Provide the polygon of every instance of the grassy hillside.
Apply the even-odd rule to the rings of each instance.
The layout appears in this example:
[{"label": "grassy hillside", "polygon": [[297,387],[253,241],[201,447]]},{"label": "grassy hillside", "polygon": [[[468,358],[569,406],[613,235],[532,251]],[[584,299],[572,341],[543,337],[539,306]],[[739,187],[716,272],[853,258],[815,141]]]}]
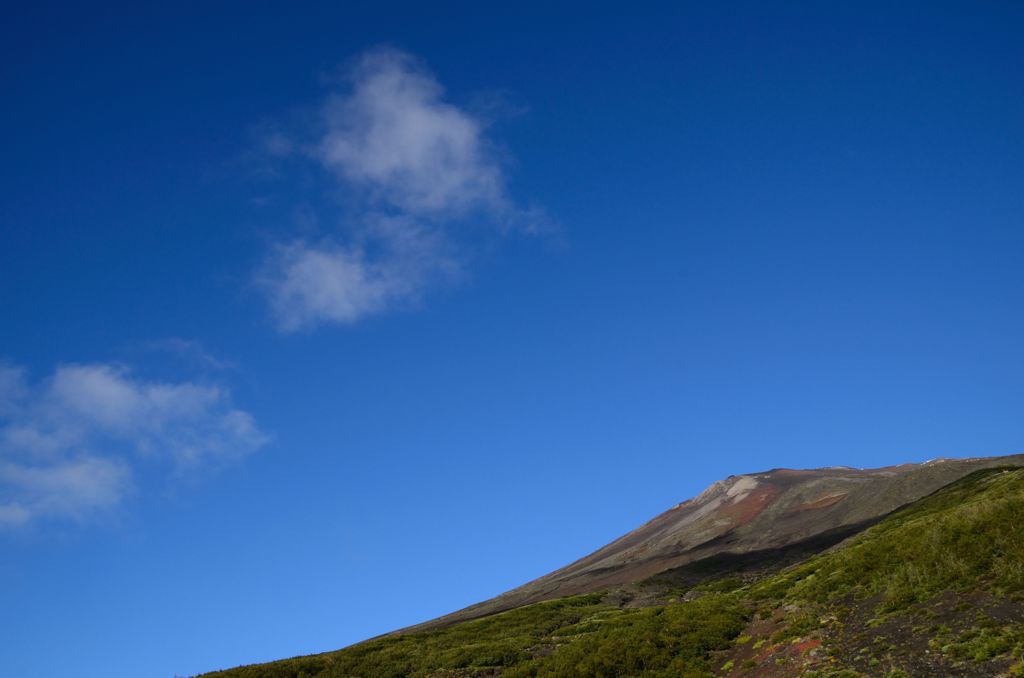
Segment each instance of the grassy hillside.
[{"label": "grassy hillside", "polygon": [[752,593],[769,598],[784,595],[788,598],[824,602],[851,592],[860,597],[878,595],[880,611],[891,611],[905,608],[912,603],[924,600],[947,588],[962,590],[978,588],[1000,593],[1012,593],[1024,590],[1024,469],[995,469],[977,472],[933,495],[895,514],[840,549],[826,555],[811,558],[805,563],[754,587]]},{"label": "grassy hillside", "polygon": [[600,593],[541,603],[437,631],[379,639],[341,651],[211,674],[220,678],[298,678],[308,676],[371,676],[375,677],[492,675],[499,669],[502,676],[616,676],[642,674],[652,676],[702,676],[708,674],[708,651],[725,649],[746,625],[748,610],[731,596],[710,596],[690,604],[623,610],[604,604]]},{"label": "grassy hillside", "polygon": [[646,607],[624,609],[615,604],[636,594],[592,594],[541,603],[439,630],[378,639],[335,652],[208,674],[210,678],[257,678],[429,676],[617,676],[794,675],[819,676],[1024,675],[1024,469],[981,470],[891,516],[831,551],[754,582],[731,578],[708,581],[692,589],[647,592]]},{"label": "grassy hillside", "polygon": [[[753,669],[784,647],[779,641],[795,640],[818,648],[813,662],[799,657],[798,665],[811,664],[821,671],[795,675],[833,675],[834,670],[846,671],[838,675],[930,676],[935,675],[1024,675],[1024,473],[1024,469],[991,469],[973,474],[900,511],[840,547],[734,592],[758,612],[751,628],[760,628],[761,633],[744,632],[754,644],[763,641],[761,653],[732,649],[733,667]],[[743,675],[740,670],[722,672]]]}]

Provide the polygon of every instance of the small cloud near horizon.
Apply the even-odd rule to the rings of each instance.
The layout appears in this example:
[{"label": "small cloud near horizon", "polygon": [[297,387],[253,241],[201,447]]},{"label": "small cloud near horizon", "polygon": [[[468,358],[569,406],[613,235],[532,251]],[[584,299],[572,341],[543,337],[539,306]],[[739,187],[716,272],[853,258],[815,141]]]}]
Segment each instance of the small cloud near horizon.
[{"label": "small cloud near horizon", "polygon": [[31,384],[23,367],[0,363],[0,526],[24,525],[43,519],[62,519],[83,522],[116,509],[137,486],[142,467],[158,466],[175,475],[228,465],[263,447],[269,440],[248,412],[233,407],[229,390],[219,385],[185,381],[171,382],[149,381],[136,376],[125,366],[106,363],[58,365],[50,376]]}]

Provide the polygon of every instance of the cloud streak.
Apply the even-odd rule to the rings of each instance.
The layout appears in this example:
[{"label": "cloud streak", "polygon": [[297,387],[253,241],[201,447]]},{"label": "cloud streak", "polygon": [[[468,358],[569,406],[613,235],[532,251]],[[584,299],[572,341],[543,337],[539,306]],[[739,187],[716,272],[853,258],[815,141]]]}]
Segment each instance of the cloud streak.
[{"label": "cloud streak", "polygon": [[[537,216],[517,208],[507,193],[505,173],[481,119],[447,101],[443,87],[412,55],[393,49],[375,49],[363,55],[348,73],[345,90],[332,95],[321,108],[322,128],[300,155],[332,178],[352,217],[345,225],[316,240],[304,239],[278,243],[257,276],[279,328],[287,332],[307,330],[323,324],[344,324],[419,300],[431,286],[456,279],[463,270],[461,228],[471,221],[507,229],[513,224],[526,224]],[[275,148],[291,150],[300,146],[275,133]]]},{"label": "cloud streak", "polygon": [[231,463],[264,446],[268,439],[248,413],[232,406],[229,392],[221,386],[189,382],[166,383],[140,379],[123,366],[111,364],[74,364],[58,366],[49,377],[35,384],[29,383],[24,368],[0,364],[0,525],[23,524],[44,518],[61,518],[81,521],[116,508],[134,487],[143,468],[167,468],[177,474]]}]

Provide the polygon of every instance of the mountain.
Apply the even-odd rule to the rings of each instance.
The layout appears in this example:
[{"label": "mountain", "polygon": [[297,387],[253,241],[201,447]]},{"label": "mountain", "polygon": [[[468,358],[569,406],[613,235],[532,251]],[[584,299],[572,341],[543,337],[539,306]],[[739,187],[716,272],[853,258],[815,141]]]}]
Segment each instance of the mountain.
[{"label": "mountain", "polygon": [[713,484],[698,496],[673,507],[642,526],[593,553],[565,567],[490,600],[412,628],[417,631],[506,610],[535,602],[633,584],[658,574],[684,576],[690,572],[699,580],[703,571],[791,561],[823,549],[859,531],[903,505],[915,501],[973,471],[1000,465],[1024,465],[1024,454],[1007,457],[933,460],[922,464],[909,464],[873,469],[837,467],[808,470],[779,469],[730,477]]},{"label": "mountain", "polygon": [[1013,670],[1024,676],[1024,662],[1013,664],[1024,650],[1024,469],[1024,454],[1009,457],[949,459],[866,470],[842,467],[807,470],[777,469],[727,478],[584,558],[500,596],[430,622],[336,652],[211,674],[223,678],[323,676],[462,676],[713,675],[990,675]]}]

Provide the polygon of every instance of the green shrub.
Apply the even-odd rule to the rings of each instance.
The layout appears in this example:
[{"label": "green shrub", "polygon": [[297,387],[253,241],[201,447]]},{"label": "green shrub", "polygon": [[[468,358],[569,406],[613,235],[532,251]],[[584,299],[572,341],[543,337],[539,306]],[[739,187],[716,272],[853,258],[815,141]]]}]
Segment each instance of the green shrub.
[{"label": "green shrub", "polygon": [[1024,591],[1024,532],[1015,527],[1024,523],[1024,470],[995,469],[976,472],[949,487],[894,514],[876,526],[867,530],[847,546],[830,554],[814,557],[782,574],[755,585],[751,593],[757,598],[784,598],[827,603],[850,592],[860,596],[881,595],[880,612],[900,610],[914,603],[926,600],[943,590],[981,587],[1001,593]]}]

